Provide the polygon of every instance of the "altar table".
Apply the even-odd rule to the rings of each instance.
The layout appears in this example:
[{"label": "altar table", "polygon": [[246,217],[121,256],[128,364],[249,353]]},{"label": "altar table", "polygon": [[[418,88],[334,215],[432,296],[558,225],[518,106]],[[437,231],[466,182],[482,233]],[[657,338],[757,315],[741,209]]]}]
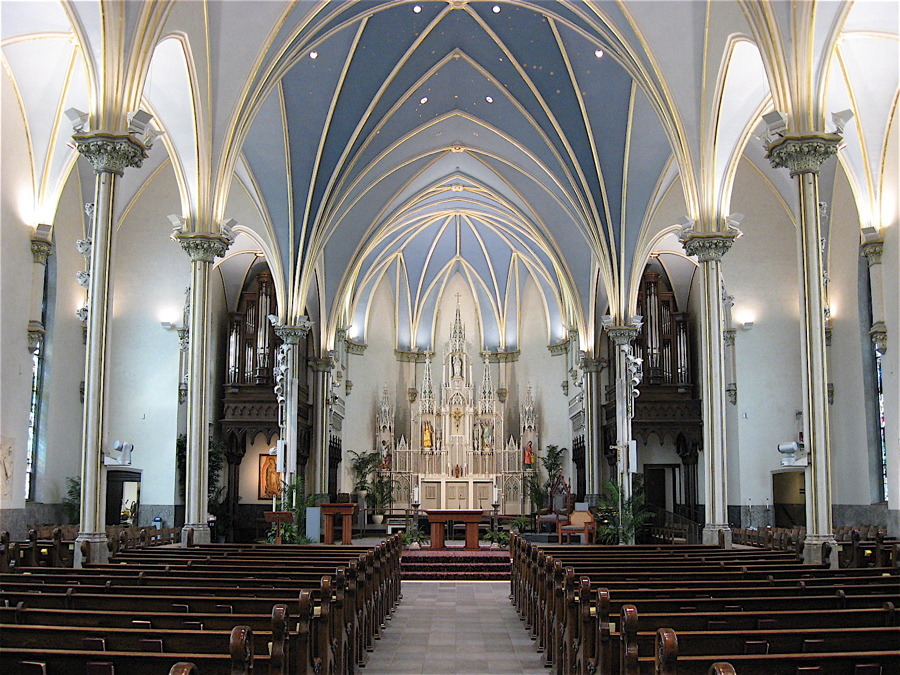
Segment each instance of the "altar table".
[{"label": "altar table", "polygon": [[436,510],[425,510],[431,525],[431,549],[445,549],[445,537],[446,525],[448,521],[456,521],[465,523],[465,550],[479,550],[479,526],[484,512],[480,509],[438,509]]},{"label": "altar table", "polygon": [[342,516],[342,545],[352,545],[352,520],[353,516],[358,510],[358,505],[353,503],[324,503],[320,505],[325,519],[325,523],[324,544],[334,544],[334,526],[335,520],[338,516]]}]

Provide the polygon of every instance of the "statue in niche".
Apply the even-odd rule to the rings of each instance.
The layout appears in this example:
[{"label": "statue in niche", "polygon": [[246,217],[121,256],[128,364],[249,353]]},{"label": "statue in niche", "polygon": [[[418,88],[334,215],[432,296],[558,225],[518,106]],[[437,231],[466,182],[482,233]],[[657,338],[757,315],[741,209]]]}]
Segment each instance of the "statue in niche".
[{"label": "statue in niche", "polygon": [[422,433],[422,447],[425,449],[433,449],[433,430],[430,421],[425,420],[423,424]]},{"label": "statue in niche", "polygon": [[492,435],[493,427],[488,421],[484,421],[482,425],[482,449],[485,451],[490,451],[492,448]]},{"label": "statue in niche", "polygon": [[451,378],[462,378],[462,359],[460,354],[454,353],[451,357]]},{"label": "statue in niche", "polygon": [[525,447],[523,452],[524,456],[524,463],[526,467],[533,467],[535,457],[534,452],[533,445],[531,440],[529,440]]}]

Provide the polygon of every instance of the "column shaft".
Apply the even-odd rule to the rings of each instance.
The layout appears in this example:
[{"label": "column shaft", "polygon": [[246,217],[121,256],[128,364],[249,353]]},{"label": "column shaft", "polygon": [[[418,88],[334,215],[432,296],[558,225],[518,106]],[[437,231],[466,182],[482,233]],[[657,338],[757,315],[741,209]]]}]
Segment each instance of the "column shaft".
[{"label": "column shaft", "polygon": [[705,502],[706,523],[704,529],[704,543],[718,543],[718,530],[729,530],[727,512],[727,482],[725,440],[725,409],[724,405],[725,385],[725,373],[722,312],[722,296],[719,259],[714,259],[701,262],[701,281],[703,292],[701,307],[701,356],[704,369],[701,379],[701,392],[703,416],[703,439],[706,463]]},{"label": "column shaft", "polygon": [[208,543],[210,535],[206,519],[207,509],[209,433],[207,409],[208,391],[208,340],[209,330],[208,287],[209,261],[193,258],[191,266],[191,293],[190,338],[188,353],[187,447],[185,490],[185,528],[194,528],[194,543]]},{"label": "column shaft", "polygon": [[800,202],[799,229],[801,268],[801,318],[804,338],[801,347],[803,371],[804,414],[804,438],[809,464],[805,475],[806,495],[807,536],[804,549],[804,560],[811,563],[823,563],[826,543],[832,547],[831,565],[837,567],[837,558],[831,524],[830,450],[827,390],[827,361],[825,351],[825,329],[822,239],[818,195],[818,171],[823,162],[836,154],[842,139],[837,134],[811,134],[806,136],[785,136],[770,146],[767,155],[773,168],[789,168],[792,177],[797,177]]},{"label": "column shaft", "polygon": [[803,353],[805,406],[804,427],[804,440],[808,451],[809,465],[806,475],[806,508],[808,533],[815,536],[824,536],[828,541],[832,536],[831,516],[829,428],[827,390],[827,368],[825,346],[825,325],[821,231],[818,206],[817,173],[806,172],[799,175],[801,219],[800,225],[801,269],[801,314],[804,336],[801,347]]}]

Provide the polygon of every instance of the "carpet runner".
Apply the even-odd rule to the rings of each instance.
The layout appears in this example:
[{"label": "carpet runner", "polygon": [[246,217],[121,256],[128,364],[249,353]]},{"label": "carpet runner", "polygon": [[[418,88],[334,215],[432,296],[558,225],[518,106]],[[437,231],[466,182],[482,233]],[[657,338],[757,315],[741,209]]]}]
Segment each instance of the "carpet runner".
[{"label": "carpet runner", "polygon": [[504,549],[494,550],[485,547],[478,551],[454,550],[441,550],[433,551],[427,548],[416,550],[404,550],[401,559],[401,580],[506,581],[510,579],[510,552]]}]

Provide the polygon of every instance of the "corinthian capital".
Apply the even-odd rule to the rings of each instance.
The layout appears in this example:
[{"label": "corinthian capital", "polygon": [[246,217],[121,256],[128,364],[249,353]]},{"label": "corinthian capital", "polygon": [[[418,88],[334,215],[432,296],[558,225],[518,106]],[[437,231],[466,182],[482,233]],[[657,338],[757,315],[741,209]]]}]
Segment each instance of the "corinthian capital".
[{"label": "corinthian capital", "polygon": [[869,265],[877,264],[881,262],[881,258],[883,251],[883,241],[871,241],[863,244],[860,248],[861,254],[866,258]]},{"label": "corinthian capital", "polygon": [[108,172],[121,176],[125,168],[132,167],[140,167],[147,156],[146,147],[129,135],[116,135],[99,132],[85,134],[77,134],[73,136],[77,151],[86,157],[92,165],[96,173]]},{"label": "corinthian capital", "polygon": [[687,254],[691,256],[696,256],[699,262],[707,262],[720,261],[724,254],[729,251],[735,239],[743,234],[739,229],[731,225],[727,225],[725,231],[705,232],[696,232],[692,224],[680,230],[679,239]]},{"label": "corinthian capital", "polygon": [[273,316],[270,316],[274,329],[275,334],[282,339],[285,344],[292,345],[299,344],[300,340],[306,337],[312,326],[312,322],[306,317],[301,317],[299,321],[293,325],[286,325],[278,324],[273,320]]},{"label": "corinthian capital", "polygon": [[621,346],[628,346],[638,335],[641,327],[634,325],[612,325],[607,328],[607,333],[616,345]]},{"label": "corinthian capital", "polygon": [[788,168],[792,177],[804,173],[817,173],[824,162],[832,156],[836,154],[843,139],[838,134],[814,134],[802,136],[786,136],[769,146],[766,156],[773,168]]},{"label": "corinthian capital", "polygon": [[32,239],[31,242],[31,251],[34,263],[46,264],[47,260],[53,253],[53,246],[51,243],[44,241]]},{"label": "corinthian capital", "polygon": [[232,242],[220,235],[198,234],[176,234],[172,236],[182,247],[184,251],[188,254],[192,262],[203,262],[212,263],[216,257],[223,257]]}]

